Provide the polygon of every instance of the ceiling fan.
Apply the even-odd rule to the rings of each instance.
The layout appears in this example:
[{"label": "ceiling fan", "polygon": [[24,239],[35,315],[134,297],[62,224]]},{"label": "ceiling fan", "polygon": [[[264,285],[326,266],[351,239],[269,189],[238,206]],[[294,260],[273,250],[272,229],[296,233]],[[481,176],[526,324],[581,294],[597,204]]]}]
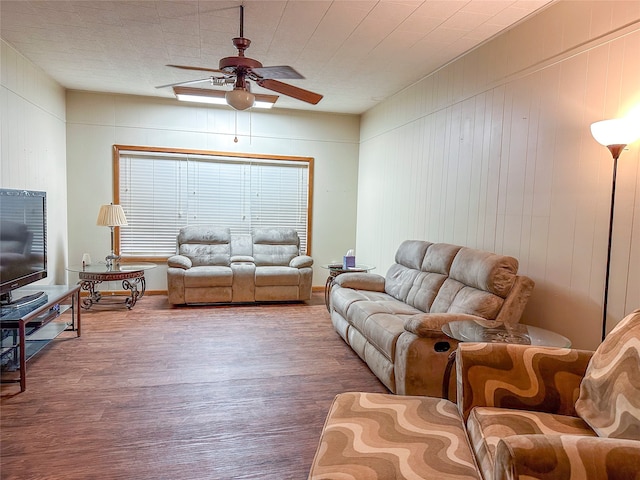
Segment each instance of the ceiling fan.
[{"label": "ceiling fan", "polygon": [[189,70],[212,72],[220,75],[212,75],[206,78],[164,85],[155,88],[161,88],[173,86],[181,86],[199,83],[208,82],[212,85],[217,86],[233,85],[233,90],[225,92],[226,103],[237,110],[244,110],[254,105],[255,95],[250,92],[250,82],[254,82],[259,86],[314,105],[318,103],[324,96],[280,81],[277,79],[303,79],[305,78],[290,66],[275,66],[263,67],[259,61],[245,56],[244,52],[250,45],[251,41],[243,36],[244,7],[240,4],[240,36],[232,39],[234,45],[238,51],[238,55],[220,59],[218,69],[200,67],[176,65],[166,65],[171,67]]}]

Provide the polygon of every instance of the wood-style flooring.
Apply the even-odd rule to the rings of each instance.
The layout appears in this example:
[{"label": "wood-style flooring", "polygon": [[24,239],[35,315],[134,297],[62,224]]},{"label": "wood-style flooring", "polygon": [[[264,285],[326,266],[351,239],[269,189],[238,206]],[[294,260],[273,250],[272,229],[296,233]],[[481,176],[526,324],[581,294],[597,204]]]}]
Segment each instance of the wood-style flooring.
[{"label": "wood-style flooring", "polygon": [[310,302],[299,304],[171,307],[164,296],[146,296],[130,311],[123,306],[96,307],[82,315],[82,337],[66,332],[28,363],[27,390],[20,394],[18,384],[1,386],[1,444],[0,475],[2,479],[56,480],[93,479],[161,480],[204,479],[306,479],[323,423],[334,395],[344,391],[386,392],[385,388],[334,331],[321,293],[316,292]]}]

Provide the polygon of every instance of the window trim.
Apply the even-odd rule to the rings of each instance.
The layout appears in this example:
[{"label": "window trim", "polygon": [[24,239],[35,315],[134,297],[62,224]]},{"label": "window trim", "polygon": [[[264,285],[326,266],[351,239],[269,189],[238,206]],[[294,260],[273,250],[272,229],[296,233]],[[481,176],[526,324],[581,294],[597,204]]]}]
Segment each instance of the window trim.
[{"label": "window trim", "polygon": [[[300,161],[308,163],[308,198],[306,255],[311,255],[312,249],[312,225],[314,182],[314,158],[310,157],[279,155],[254,153],[226,152],[205,150],[164,147],[141,146],[114,144],[112,151],[112,164],[113,200],[114,204],[120,204],[120,158],[121,152],[134,151],[138,152],[161,153],[188,155],[198,155],[231,157],[252,160]],[[122,263],[143,261],[154,262],[165,260],[169,257],[126,256],[121,259]],[[120,227],[114,227],[114,250],[116,254],[120,255]]]}]

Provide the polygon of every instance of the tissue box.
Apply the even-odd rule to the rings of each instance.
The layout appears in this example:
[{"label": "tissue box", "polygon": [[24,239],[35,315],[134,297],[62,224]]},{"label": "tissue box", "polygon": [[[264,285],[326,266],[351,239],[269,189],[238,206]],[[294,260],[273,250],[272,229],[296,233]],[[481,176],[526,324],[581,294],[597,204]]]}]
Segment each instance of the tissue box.
[{"label": "tissue box", "polygon": [[351,268],[355,267],[355,256],[343,256],[343,269]]}]

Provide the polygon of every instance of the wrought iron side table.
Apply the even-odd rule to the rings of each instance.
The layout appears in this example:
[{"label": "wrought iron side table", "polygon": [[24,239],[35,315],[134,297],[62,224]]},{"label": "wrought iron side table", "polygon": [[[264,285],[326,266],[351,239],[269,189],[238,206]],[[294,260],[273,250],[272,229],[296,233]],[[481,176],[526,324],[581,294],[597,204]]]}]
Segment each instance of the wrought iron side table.
[{"label": "wrought iron side table", "polygon": [[112,266],[110,269],[106,264],[86,265],[73,265],[67,268],[67,270],[78,273],[79,282],[82,290],[88,292],[88,296],[84,297],[82,301],[82,308],[89,309],[103,298],[101,292],[96,289],[96,285],[103,282],[118,281],[122,281],[122,287],[130,292],[127,296],[124,302],[128,309],[132,309],[139,298],[143,297],[146,290],[145,271],[156,267],[156,264],[150,263],[129,263]]}]

